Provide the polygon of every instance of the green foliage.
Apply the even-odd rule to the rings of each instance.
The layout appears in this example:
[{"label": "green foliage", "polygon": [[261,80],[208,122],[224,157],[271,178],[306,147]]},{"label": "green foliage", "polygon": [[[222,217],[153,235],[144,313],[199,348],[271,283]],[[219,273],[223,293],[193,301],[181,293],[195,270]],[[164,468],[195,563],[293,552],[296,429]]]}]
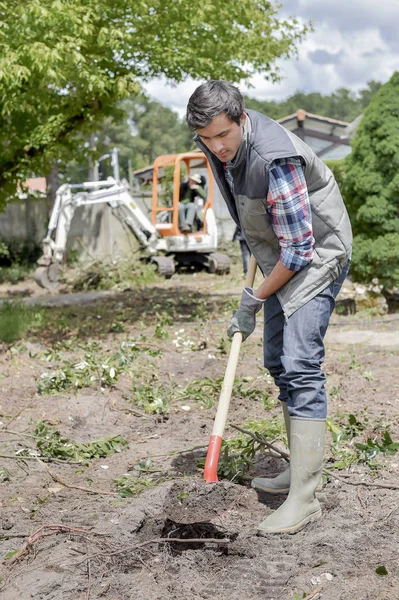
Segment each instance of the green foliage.
[{"label": "green foliage", "polygon": [[302,593],[304,594],[300,595],[296,592],[294,592],[293,599],[294,600],[301,600],[305,599],[307,595],[306,592],[304,592]]},{"label": "green foliage", "polygon": [[11,480],[11,472],[6,469],[5,467],[0,467],[0,483],[6,482]]},{"label": "green foliage", "polygon": [[41,456],[48,458],[56,458],[61,460],[88,463],[90,459],[106,457],[120,451],[128,445],[127,441],[121,436],[115,436],[111,438],[103,438],[85,443],[78,443],[63,436],[58,430],[48,427],[44,422],[39,421],[34,431],[36,438],[36,444]]},{"label": "green foliage", "polygon": [[[384,455],[391,454],[395,454],[399,449],[399,443],[392,440],[389,431],[389,425],[383,425],[377,424],[372,427],[371,421],[364,410],[361,420],[353,414],[346,415],[346,423],[337,423],[328,417],[327,422],[327,427],[331,432],[333,442],[331,448],[334,459],[333,468],[341,469],[346,468],[352,464],[357,463],[364,463],[371,469],[377,469],[380,465],[379,459]],[[361,442],[355,440],[359,438],[364,438]]]},{"label": "green foliage", "polygon": [[387,288],[399,286],[399,266],[398,262],[399,242],[399,72],[396,72],[373,98],[360,123],[352,143],[353,151],[345,160],[345,175],[342,189],[351,219],[354,235],[354,243],[351,272],[355,279],[369,282],[374,278],[378,278],[380,283]]},{"label": "green foliage", "polygon": [[336,180],[341,191],[343,190],[345,181],[345,162],[343,158],[339,160],[329,160],[325,161],[326,165],[329,167],[333,174],[335,179]]},{"label": "green foliage", "polygon": [[22,242],[18,240],[11,240],[6,244],[0,241],[0,283],[9,283],[13,284],[25,280],[27,276],[31,274],[32,269],[36,262],[42,251],[35,243],[29,242]]},{"label": "green foliage", "polygon": [[84,143],[79,147],[77,131],[87,134],[96,131],[99,122],[114,111],[116,102],[139,92],[139,80],[162,76],[173,82],[179,82],[190,76],[194,78],[222,77],[235,81],[246,79],[259,72],[274,80],[279,77],[275,59],[291,56],[295,51],[295,44],[303,38],[309,28],[295,20],[278,20],[278,7],[265,0],[243,0],[239,3],[226,3],[219,0],[204,0],[200,5],[184,0],[175,2],[118,0],[111,2],[104,0],[32,0],[22,3],[18,0],[0,1],[0,57],[0,187],[3,201],[15,194],[15,181],[23,182],[32,173],[47,173],[55,160],[85,152]]},{"label": "green foliage", "polygon": [[[242,478],[253,466],[256,453],[264,450],[264,446],[248,435],[240,433],[236,438],[222,441],[221,455],[218,467],[218,476],[231,480]],[[256,435],[258,438],[268,440],[284,439],[284,427],[281,418],[276,416],[269,420],[247,421],[242,427]],[[204,461],[198,461],[198,466],[204,466]]]},{"label": "green foliage", "polygon": [[115,260],[107,259],[97,260],[77,265],[65,274],[64,279],[67,283],[71,285],[74,291],[83,291],[99,289],[107,290],[110,289],[125,289],[129,287],[142,287],[157,280],[159,276],[156,272],[156,267],[152,264],[129,259],[120,258]]},{"label": "green foliage", "polygon": [[[57,365],[56,369],[42,373],[37,383],[38,392],[43,395],[57,393],[61,391],[80,389],[86,387],[101,386],[102,388],[114,386],[122,372],[129,372],[132,368],[139,352],[145,351],[152,355],[159,354],[158,350],[153,350],[145,345],[145,341],[142,340],[139,348],[137,342],[133,341],[122,341],[118,350],[110,356],[106,353],[102,354],[100,345],[95,342],[77,345],[87,351],[81,361],[71,360],[63,360],[61,366]],[[55,361],[60,362],[63,356],[58,350],[62,345],[58,345],[49,352],[44,353],[45,359],[49,362]]]},{"label": "green foliage", "polygon": [[0,259],[5,258],[3,257],[8,258],[10,255],[9,249],[8,247],[4,242],[0,242]]},{"label": "green foliage", "polygon": [[0,340],[5,343],[9,344],[23,337],[29,329],[40,327],[43,323],[43,311],[38,309],[26,306],[24,303],[20,302],[5,302],[0,305]]},{"label": "green foliage", "polygon": [[113,480],[117,491],[121,497],[125,498],[129,498],[134,497],[138,495],[142,492],[146,490],[154,487],[158,484],[158,480],[150,478],[142,478],[134,477],[128,474],[127,474]]},{"label": "green foliage", "polygon": [[8,267],[0,266],[0,283],[7,283],[14,284],[20,281],[24,281],[31,272],[31,268],[27,266],[16,263]]},{"label": "green foliage", "polygon": [[161,385],[156,385],[152,380],[147,382],[134,382],[132,387],[133,395],[133,402],[138,406],[143,408],[146,413],[163,415],[169,413],[169,403],[171,396],[170,391]]},{"label": "green foliage", "polygon": [[[111,151],[115,146],[119,150],[118,154],[120,177],[130,181],[130,172],[153,163],[157,156],[162,155],[188,151],[194,147],[192,135],[185,124],[174,111],[149,98],[143,94],[118,102],[114,111],[98,125],[94,136],[84,137],[79,143],[95,148],[97,155],[111,155]],[[64,162],[59,168],[62,172],[60,178],[74,183],[83,181],[87,179],[87,161],[75,159]],[[109,176],[113,176],[113,168],[110,157],[99,162],[99,173],[100,179],[105,179]]]},{"label": "green foliage", "polygon": [[44,395],[53,394],[63,391],[80,389],[84,387],[89,387],[96,384],[102,387],[110,387],[116,384],[119,374],[118,370],[108,362],[98,362],[98,357],[94,357],[90,355],[86,355],[85,360],[78,363],[68,361],[64,361],[63,367],[55,370],[43,373],[38,380],[37,387],[39,394]]},{"label": "green foliage", "polygon": [[168,332],[164,327],[172,325],[172,317],[166,312],[164,310],[161,314],[157,312],[155,314],[157,321],[155,325],[155,329],[154,334],[156,338],[163,339],[167,339],[169,336]]},{"label": "green foliage", "polygon": [[356,449],[360,451],[359,462],[363,462],[374,468],[378,465],[374,464],[374,459],[380,454],[395,454],[399,449],[399,443],[393,441],[387,429],[386,429],[381,433],[380,437],[370,438],[367,439],[366,443],[355,443]]}]

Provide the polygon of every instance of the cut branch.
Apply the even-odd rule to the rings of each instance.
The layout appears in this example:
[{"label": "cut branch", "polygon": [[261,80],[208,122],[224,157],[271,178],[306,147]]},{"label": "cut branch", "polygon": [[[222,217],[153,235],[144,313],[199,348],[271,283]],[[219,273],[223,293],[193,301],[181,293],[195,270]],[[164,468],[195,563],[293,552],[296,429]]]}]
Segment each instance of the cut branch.
[{"label": "cut branch", "polygon": [[41,459],[37,458],[38,462],[42,464],[42,465],[47,471],[50,476],[55,482],[59,483],[65,487],[70,489],[74,489],[88,493],[102,495],[107,495],[118,496],[119,494],[115,492],[97,490],[77,485],[69,484],[60,477],[52,472],[47,465],[43,463]]},{"label": "cut branch", "polygon": [[9,559],[7,559],[7,564],[11,565],[19,561],[31,552],[35,543],[41,538],[60,533],[68,533],[84,537],[89,534],[94,535],[106,535],[91,532],[86,529],[73,527],[61,524],[52,524],[48,525],[45,525],[41,527],[36,531],[32,533],[19,551]]},{"label": "cut branch", "polygon": [[289,454],[283,451],[281,451],[277,448],[274,445],[253,433],[238,426],[233,424],[229,425],[244,434],[248,435],[258,443],[265,446],[275,453],[279,457],[283,458],[285,461],[289,462]]}]

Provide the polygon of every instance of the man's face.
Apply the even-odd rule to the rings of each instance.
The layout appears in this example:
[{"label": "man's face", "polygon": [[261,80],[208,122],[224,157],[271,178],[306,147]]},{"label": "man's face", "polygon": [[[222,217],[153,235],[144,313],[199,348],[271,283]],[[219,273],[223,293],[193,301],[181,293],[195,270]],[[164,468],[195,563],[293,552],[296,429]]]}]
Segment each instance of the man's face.
[{"label": "man's face", "polygon": [[222,112],[213,119],[206,127],[198,129],[197,132],[201,140],[218,159],[223,162],[227,162],[233,160],[240,146],[242,139],[242,131],[246,116],[244,112],[241,117],[241,124],[239,125],[229,119],[226,113]]}]

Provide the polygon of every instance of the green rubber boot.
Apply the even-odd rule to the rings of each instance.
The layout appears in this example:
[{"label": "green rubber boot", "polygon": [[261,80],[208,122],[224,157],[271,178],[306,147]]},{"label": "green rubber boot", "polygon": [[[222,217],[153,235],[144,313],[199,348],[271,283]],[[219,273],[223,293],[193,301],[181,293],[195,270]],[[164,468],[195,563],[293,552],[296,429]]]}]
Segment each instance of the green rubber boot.
[{"label": "green rubber boot", "polygon": [[[256,477],[251,482],[251,486],[257,490],[262,492],[266,492],[272,494],[288,494],[290,487],[290,468],[289,466],[281,473],[273,478],[264,478]],[[287,434],[288,444],[290,447],[290,418],[286,402],[281,402]]]},{"label": "green rubber boot", "polygon": [[292,417],[291,422],[290,448],[291,452],[290,471],[291,478],[289,495],[286,501],[274,512],[261,523],[258,528],[258,534],[262,536],[275,533],[295,533],[301,529],[307,524],[321,517],[321,510],[319,502],[315,496],[315,492],[320,480],[323,463],[325,439],[325,419],[303,419]]}]

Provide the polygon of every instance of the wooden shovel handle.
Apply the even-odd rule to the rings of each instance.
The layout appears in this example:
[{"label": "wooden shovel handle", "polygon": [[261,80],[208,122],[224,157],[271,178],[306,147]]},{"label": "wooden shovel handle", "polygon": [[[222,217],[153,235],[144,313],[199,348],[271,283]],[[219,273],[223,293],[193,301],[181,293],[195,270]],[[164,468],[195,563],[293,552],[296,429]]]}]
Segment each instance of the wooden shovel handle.
[{"label": "wooden shovel handle", "polygon": [[[213,428],[208,449],[204,472],[204,478],[206,482],[214,482],[218,481],[217,472],[217,468],[222,440],[226,422],[232,392],[242,339],[242,332],[236,332],[233,337],[232,344],[222,386]],[[257,265],[255,257],[251,256],[246,281],[246,286],[252,287],[255,279]]]}]

